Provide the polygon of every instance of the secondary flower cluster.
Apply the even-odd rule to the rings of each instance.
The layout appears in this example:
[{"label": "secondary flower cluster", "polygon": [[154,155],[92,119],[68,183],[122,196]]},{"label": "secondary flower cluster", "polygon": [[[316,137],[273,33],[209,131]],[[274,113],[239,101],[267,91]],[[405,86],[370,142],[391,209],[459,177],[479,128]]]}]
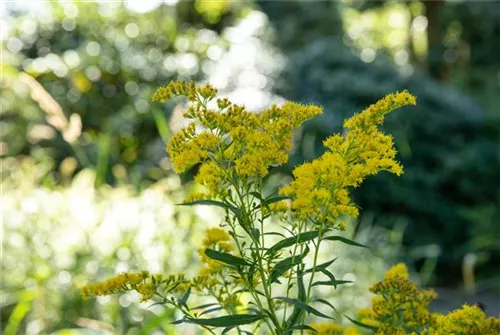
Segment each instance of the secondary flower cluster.
[{"label": "secondary flower cluster", "polygon": [[224,270],[224,268],[221,263],[209,258],[205,253],[205,250],[208,248],[219,251],[229,253],[234,250],[234,246],[230,241],[231,239],[229,234],[223,229],[218,227],[216,228],[211,228],[206,231],[202,244],[198,250],[201,262],[204,265],[200,271],[200,276],[208,276],[216,274]]},{"label": "secondary flower cluster", "polygon": [[376,284],[371,287],[370,291],[378,295],[372,299],[372,305],[371,309],[359,313],[364,317],[361,320],[378,328],[377,334],[403,334],[420,333],[423,328],[433,325],[434,319],[428,309],[429,303],[437,296],[434,292],[429,290],[419,291],[416,285],[408,280],[408,274],[405,264],[399,264],[388,271],[383,281]]},{"label": "secondary flower cluster", "polygon": [[398,107],[416,104],[416,98],[404,90],[403,92],[389,95],[369,107],[361,113],[355,115],[344,122],[345,135],[336,134],[325,140],[324,144],[328,151],[318,158],[311,162],[305,163],[295,169],[293,173],[295,178],[293,182],[281,190],[282,194],[293,197],[292,208],[300,219],[304,220],[311,219],[317,222],[325,222],[333,227],[340,215],[358,216],[358,210],[349,197],[349,189],[358,186],[368,176],[383,170],[400,175],[403,171],[401,165],[395,160],[396,150],[394,149],[392,137],[381,132],[377,127],[383,123],[385,115]]},{"label": "secondary flower cluster", "polygon": [[479,307],[465,305],[460,309],[445,315],[430,312],[428,308],[430,302],[437,296],[432,290],[419,290],[415,284],[408,280],[408,273],[405,264],[397,264],[386,273],[384,280],[372,286],[370,291],[376,294],[372,301],[371,308],[358,311],[361,323],[377,328],[376,335],[382,335],[426,334],[431,335],[491,335],[500,333],[500,318],[487,318],[484,313]]},{"label": "secondary flower cluster", "polygon": [[141,294],[141,302],[147,301],[153,298],[155,294],[166,292],[180,292],[186,290],[189,284],[183,275],[173,276],[175,275],[164,276],[160,274],[152,275],[147,271],[143,271],[138,273],[122,273],[105,281],[87,285],[81,288],[82,296],[85,299],[96,296],[102,296],[134,290],[140,294]]}]

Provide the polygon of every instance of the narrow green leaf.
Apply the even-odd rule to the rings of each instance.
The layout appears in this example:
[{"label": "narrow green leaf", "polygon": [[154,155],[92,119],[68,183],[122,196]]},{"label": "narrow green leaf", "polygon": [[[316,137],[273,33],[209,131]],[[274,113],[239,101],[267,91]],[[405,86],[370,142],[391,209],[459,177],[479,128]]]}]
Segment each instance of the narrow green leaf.
[{"label": "narrow green leaf", "polygon": [[342,236],[327,236],[329,237],[325,237],[321,240],[339,241],[346,244],[361,247],[368,248],[368,247],[364,245],[347,238]]},{"label": "narrow green leaf", "polygon": [[334,281],[330,280],[328,281],[318,281],[313,283],[312,286],[334,286],[336,289],[337,285],[340,285],[349,283],[353,283],[352,281],[342,280],[338,280]]},{"label": "narrow green leaf", "polygon": [[367,325],[363,323],[353,319],[346,315],[343,315],[353,323],[359,326],[364,328],[369,329],[376,332],[378,329],[378,328],[373,326]]},{"label": "narrow green leaf", "polygon": [[274,235],[279,236],[285,238],[287,237],[283,234],[278,232],[269,232],[261,234],[266,236],[269,235]]},{"label": "narrow green leaf", "polygon": [[241,213],[239,209],[231,205],[227,204],[226,203],[214,200],[205,200],[201,199],[203,200],[197,200],[190,202],[178,204],[179,205],[183,206],[204,205],[221,207],[222,208],[231,210],[236,217],[240,217]]},{"label": "narrow green leaf", "polygon": [[[303,278],[303,273],[299,268],[297,275],[297,286],[298,284],[297,300],[304,302],[305,302],[306,296],[306,292],[304,283]],[[304,311],[300,308],[296,306],[295,305],[292,313],[287,320],[287,326],[290,327],[294,325],[300,318],[302,315]]]},{"label": "narrow green leaf", "polygon": [[260,200],[262,200],[263,199],[260,193],[255,191],[253,191],[249,193],[251,195],[259,199]]},{"label": "narrow green leaf", "polygon": [[329,271],[326,269],[321,269],[320,272],[321,272],[327,276],[330,280],[335,282],[336,281],[337,281],[336,277]]},{"label": "narrow green leaf", "polygon": [[284,200],[294,199],[292,197],[288,196],[275,196],[277,197],[266,198],[265,201],[268,205],[270,204]]},{"label": "narrow green leaf", "polygon": [[230,331],[231,330],[235,328],[235,326],[229,326],[231,327],[226,327],[221,333],[221,335],[223,335]]},{"label": "narrow green leaf", "polygon": [[277,263],[271,272],[269,279],[270,279],[270,282],[276,282],[278,278],[284,274],[287,271],[295,266],[300,264],[302,263],[302,259],[306,256],[309,251],[309,248],[306,248],[306,249],[302,255],[293,256],[285,259]]},{"label": "narrow green leaf", "polygon": [[210,258],[221,262],[227,264],[235,266],[246,266],[250,265],[249,263],[242,258],[233,255],[228,253],[218,251],[211,249],[205,249],[205,254]]},{"label": "narrow green leaf", "polygon": [[280,250],[294,245],[298,243],[308,242],[309,241],[314,239],[319,235],[319,231],[312,231],[308,232],[302,233],[300,235],[287,238],[278,242],[271,247],[267,250],[266,254],[271,254],[275,253]]},{"label": "narrow green leaf", "polygon": [[176,325],[181,324],[188,321],[187,320],[184,316],[184,318],[171,322],[170,324]]},{"label": "narrow green leaf", "polygon": [[330,307],[331,308],[336,312],[338,313],[338,310],[329,302],[323,299],[316,299],[312,301],[314,302],[318,302]]},{"label": "narrow green leaf", "polygon": [[[337,257],[332,260],[318,265],[317,264],[315,269],[316,271],[320,271],[324,269],[325,269],[337,260]],[[309,273],[313,271],[313,268],[309,268],[303,273]]]},{"label": "narrow green leaf", "polygon": [[333,319],[334,318],[328,316],[312,307],[304,302],[297,299],[295,299],[287,297],[277,297],[273,299],[278,299],[286,302],[287,303],[291,304],[309,313],[309,314],[313,314],[317,316],[329,319]]},{"label": "narrow green leaf", "polygon": [[297,325],[286,329],[285,332],[285,334],[290,334],[294,332],[292,331],[299,330],[309,330],[315,333],[318,333],[317,330],[310,326],[306,325]]},{"label": "narrow green leaf", "polygon": [[255,265],[252,264],[249,269],[247,274],[247,278],[250,288],[253,288],[254,286],[254,281]]},{"label": "narrow green leaf", "polygon": [[213,318],[206,318],[198,319],[190,318],[186,319],[186,322],[195,324],[203,326],[214,327],[234,327],[238,326],[252,323],[260,320],[264,318],[264,315],[244,314],[240,314],[236,315],[231,315]]},{"label": "narrow green leaf", "polygon": [[191,293],[191,286],[190,286],[183,296],[179,301],[179,303],[185,307],[189,310],[189,309],[186,304],[189,297]]}]

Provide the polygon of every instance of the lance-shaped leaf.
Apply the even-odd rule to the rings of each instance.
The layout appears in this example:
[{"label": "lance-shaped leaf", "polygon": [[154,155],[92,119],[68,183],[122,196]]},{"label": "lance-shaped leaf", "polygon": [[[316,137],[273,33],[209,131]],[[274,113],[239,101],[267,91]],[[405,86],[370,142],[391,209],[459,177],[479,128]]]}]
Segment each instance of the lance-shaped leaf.
[{"label": "lance-shaped leaf", "polygon": [[233,255],[228,253],[222,252],[207,248],[206,250],[205,248],[205,255],[212,259],[229,265],[236,266],[246,266],[250,265],[247,261],[242,258]]},{"label": "lance-shaped leaf", "polygon": [[314,239],[319,235],[319,231],[312,231],[308,232],[302,233],[296,236],[290,237],[280,241],[275,244],[266,251],[266,254],[270,255],[271,254],[275,253],[280,250],[294,245],[296,244],[310,241]]},{"label": "lance-shaped leaf", "polygon": [[297,299],[286,297],[277,297],[273,299],[276,299],[281,300],[285,302],[293,305],[305,311],[310,314],[313,314],[320,317],[329,319],[333,319],[334,318],[328,316],[309,305],[304,302]]},{"label": "lance-shaped leaf", "polygon": [[337,285],[339,285],[351,283],[353,283],[352,281],[344,280],[339,280],[331,281],[333,280],[329,280],[327,281],[318,281],[313,283],[312,286],[334,286],[336,289]]},{"label": "lance-shaped leaf", "polygon": [[278,278],[293,267],[302,263],[302,259],[306,256],[310,249],[306,247],[306,249],[302,255],[300,255],[289,257],[281,261],[276,264],[271,272],[269,279],[271,283],[276,282]]},{"label": "lance-shaped leaf", "polygon": [[[305,302],[306,296],[306,292],[303,277],[303,272],[299,269],[298,273],[297,274],[297,300],[304,302]],[[287,320],[287,326],[290,327],[294,326],[297,321],[298,320],[299,320],[304,312],[300,307],[294,306],[293,312],[292,313]]]},{"label": "lance-shaped leaf", "polygon": [[369,329],[376,332],[378,329],[377,327],[371,326],[363,323],[359,321],[353,319],[346,315],[343,315],[353,323],[359,326],[364,328]]},{"label": "lance-shaped leaf", "polygon": [[178,205],[185,206],[202,205],[215,206],[230,210],[236,217],[240,217],[241,213],[239,209],[229,204],[222,202],[214,200],[210,200],[206,199],[208,200],[197,200],[185,203],[178,204]]},{"label": "lance-shaped leaf", "polygon": [[268,205],[270,204],[284,200],[294,199],[292,197],[288,196],[276,196],[274,197],[269,197],[264,200]]},{"label": "lance-shaped leaf", "polygon": [[312,301],[314,302],[318,302],[323,304],[331,308],[336,312],[338,313],[338,310],[329,302],[323,299],[316,299]]},{"label": "lance-shaped leaf", "polygon": [[354,241],[345,237],[341,236],[330,236],[326,237],[323,237],[322,240],[339,241],[346,244],[361,247],[368,248],[368,247],[360,243]]},{"label": "lance-shaped leaf", "polygon": [[329,266],[337,260],[337,257],[332,260],[327,262],[316,265],[315,269],[314,267],[308,269],[303,273],[309,273],[314,271],[312,270],[318,271],[322,271],[323,269],[327,269],[328,265]]},{"label": "lance-shaped leaf", "polygon": [[242,325],[250,324],[260,320],[264,318],[264,315],[246,314],[239,314],[235,315],[231,315],[213,318],[188,318],[184,321],[187,323],[191,323],[203,326],[212,327],[234,327]]},{"label": "lance-shaped leaf", "polygon": [[329,281],[318,281],[312,284],[312,286],[324,285],[325,286],[334,286],[335,290],[337,287],[337,285],[352,283],[352,281],[341,280],[337,280],[333,274],[329,271],[327,269],[323,268],[323,269],[319,270],[328,277],[329,277]]},{"label": "lance-shaped leaf", "polygon": [[180,300],[179,299],[179,304],[185,307],[189,310],[189,309],[186,303],[191,293],[191,285]]}]

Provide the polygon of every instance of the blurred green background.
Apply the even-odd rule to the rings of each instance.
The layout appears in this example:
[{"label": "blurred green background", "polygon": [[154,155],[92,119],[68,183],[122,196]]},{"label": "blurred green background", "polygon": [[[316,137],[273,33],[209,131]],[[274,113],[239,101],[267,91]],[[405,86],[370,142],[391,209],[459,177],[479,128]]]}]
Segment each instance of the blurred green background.
[{"label": "blurred green background", "polygon": [[[414,270],[414,279],[423,285],[437,287],[442,294],[434,308],[446,310],[466,302],[484,301],[488,314],[500,314],[500,161],[500,2],[420,1],[346,1],[342,2],[268,1],[180,1],[70,2],[41,0],[36,2],[4,2],[1,6],[1,118],[0,125],[2,245],[0,315],[2,334],[172,334],[176,331],[164,321],[174,318],[170,311],[137,303],[132,295],[82,302],[77,286],[126,270],[148,269],[153,272],[196,271],[196,244],[206,226],[219,224],[220,213],[204,208],[189,211],[172,206],[193,188],[190,174],[175,176],[163,148],[170,135],[181,127],[182,101],[151,103],[150,98],[156,87],[174,79],[210,82],[229,98],[256,111],[286,99],[323,105],[325,114],[307,123],[297,136],[290,164],[274,170],[269,182],[278,185],[297,164],[322,154],[321,140],[341,129],[342,120],[391,92],[406,89],[418,97],[418,105],[390,115],[385,129],[393,135],[406,173],[399,179],[384,174],[371,179],[354,194],[363,212],[350,233],[374,246],[370,252],[334,250],[344,260],[337,268],[339,275],[356,279],[357,285],[329,295],[341,307],[349,310],[367,303],[367,288],[391,264],[402,259]],[[181,333],[194,333],[190,327]]]}]

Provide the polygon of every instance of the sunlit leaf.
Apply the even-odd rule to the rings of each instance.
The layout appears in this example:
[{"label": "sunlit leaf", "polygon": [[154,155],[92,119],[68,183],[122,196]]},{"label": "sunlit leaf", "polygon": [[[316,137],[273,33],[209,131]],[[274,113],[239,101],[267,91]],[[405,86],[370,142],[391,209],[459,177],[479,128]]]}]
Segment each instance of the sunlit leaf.
[{"label": "sunlit leaf", "polygon": [[205,249],[205,253],[208,257],[212,259],[229,265],[238,266],[247,266],[251,264],[249,263],[242,258],[233,255],[228,253],[218,251],[211,249]]},{"label": "sunlit leaf", "polygon": [[213,318],[203,318],[201,319],[187,318],[185,322],[199,325],[203,326],[214,327],[233,327],[241,325],[250,324],[254,322],[258,321],[264,318],[264,315],[244,314],[237,315],[231,315]]},{"label": "sunlit leaf", "polygon": [[293,305],[309,313],[309,314],[313,314],[319,317],[330,319],[334,319],[333,318],[328,316],[309,305],[304,302],[297,299],[286,297],[277,297],[273,299],[276,299],[281,300],[285,302]]},{"label": "sunlit leaf", "polygon": [[237,208],[229,204],[224,203],[224,202],[213,200],[196,200],[190,202],[178,204],[178,205],[185,206],[204,205],[220,207],[222,208],[231,210],[236,217],[240,217],[241,215],[240,210]]},{"label": "sunlit leaf", "polygon": [[296,236],[290,237],[280,241],[275,244],[267,250],[266,254],[271,254],[275,253],[280,250],[294,245],[296,244],[310,241],[314,239],[319,235],[319,231],[312,231],[308,232],[302,233]]},{"label": "sunlit leaf", "polygon": [[376,332],[378,329],[377,327],[371,326],[358,321],[353,319],[346,315],[343,315],[353,323],[359,326],[364,328],[369,329]]},{"label": "sunlit leaf", "polygon": [[307,247],[306,249],[302,255],[292,256],[281,261],[276,264],[271,272],[270,277],[270,282],[276,282],[279,277],[280,277],[289,270],[295,266],[300,264],[302,263],[302,259],[305,257],[309,250]]},{"label": "sunlit leaf", "polygon": [[360,243],[354,241],[345,237],[341,236],[330,236],[326,237],[323,237],[322,240],[339,241],[346,244],[361,247],[368,248],[368,247]]}]

